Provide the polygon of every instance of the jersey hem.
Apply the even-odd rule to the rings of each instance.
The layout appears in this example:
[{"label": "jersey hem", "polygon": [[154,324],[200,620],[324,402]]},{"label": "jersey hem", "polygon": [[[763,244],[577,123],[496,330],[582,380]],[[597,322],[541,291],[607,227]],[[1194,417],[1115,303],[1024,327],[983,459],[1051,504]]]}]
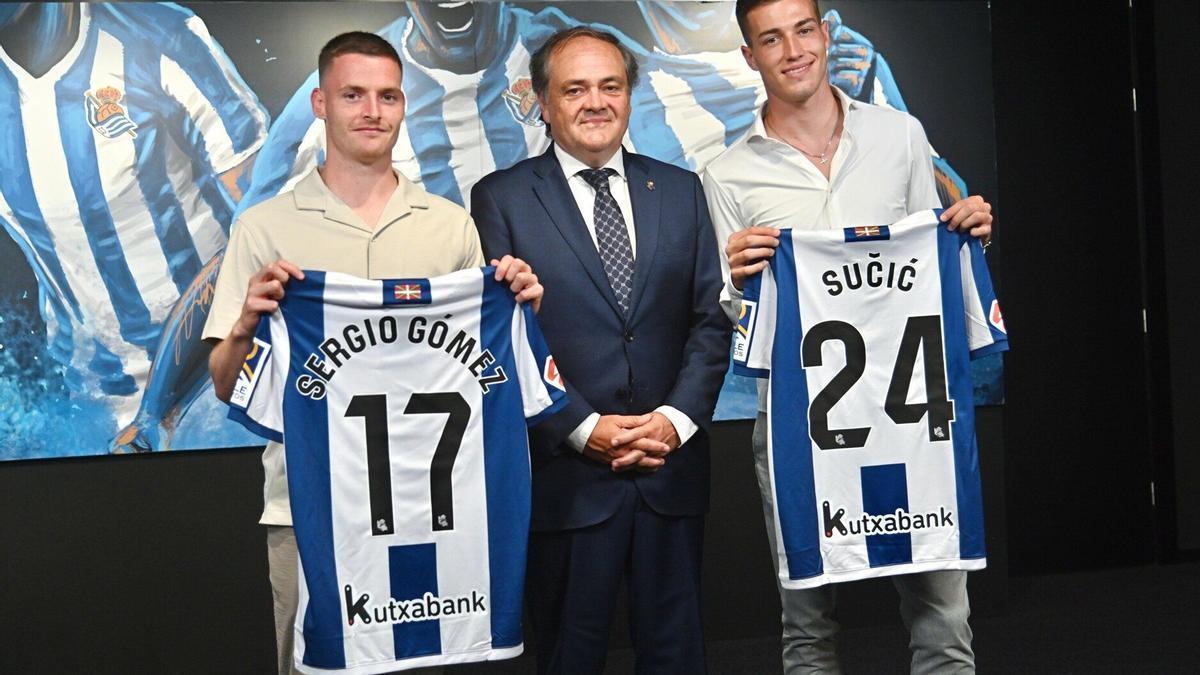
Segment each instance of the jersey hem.
[{"label": "jersey hem", "polygon": [[733,374],[746,377],[766,379],[770,376],[770,369],[759,369],[741,365],[735,362],[733,365]]},{"label": "jersey hem", "polygon": [[563,410],[568,405],[568,398],[565,394],[551,404],[540,412],[526,420],[526,426],[529,427],[535,426],[549,417]]},{"label": "jersey hem", "polygon": [[371,675],[394,672],[398,669],[406,669],[430,666],[447,665],[487,661],[493,661],[513,658],[523,653],[523,642],[515,646],[503,648],[491,648],[473,651],[436,654],[348,667],[343,669],[325,669],[302,664],[297,662],[293,664],[299,672],[312,674]]},{"label": "jersey hem", "polygon": [[254,434],[279,443],[283,443],[283,434],[275,430],[261,424],[249,417],[244,411],[239,408],[231,406],[227,418],[242,425]]},{"label": "jersey hem", "polygon": [[925,561],[916,563],[907,563],[855,570],[824,573],[820,575],[803,579],[793,579],[780,575],[780,583],[785,589],[794,590],[813,588],[829,584],[873,578],[937,571],[953,570],[972,571],[980,570],[986,568],[986,558]]},{"label": "jersey hem", "polygon": [[977,349],[970,352],[970,356],[971,360],[997,353],[1008,351],[1008,343],[1006,339],[1005,341],[996,342],[986,346]]}]

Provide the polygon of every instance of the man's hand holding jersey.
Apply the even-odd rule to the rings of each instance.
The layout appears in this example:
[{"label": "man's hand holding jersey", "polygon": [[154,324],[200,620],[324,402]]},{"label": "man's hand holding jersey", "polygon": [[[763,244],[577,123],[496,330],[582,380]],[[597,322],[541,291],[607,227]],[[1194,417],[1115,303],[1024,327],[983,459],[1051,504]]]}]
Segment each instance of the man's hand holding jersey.
[{"label": "man's hand holding jersey", "polygon": [[990,240],[993,219],[991,205],[978,195],[974,195],[960,200],[943,211],[941,218],[942,222],[947,223],[948,229],[953,230],[959,229],[968,231],[971,236],[982,239],[985,246]]},{"label": "man's hand holding jersey", "polygon": [[286,285],[291,278],[303,279],[304,273],[297,266],[283,259],[279,259],[263,267],[250,277],[240,314],[230,331],[229,335],[215,346],[209,356],[209,370],[217,397],[226,403],[230,401],[240,368],[250,350],[261,316],[275,311],[284,295]]},{"label": "man's hand holding jersey", "polygon": [[489,263],[496,267],[495,280],[508,283],[510,290],[516,295],[517,303],[530,302],[535,313],[539,311],[544,290],[537,277],[533,272],[530,265],[521,259],[508,255],[498,260],[492,259]]}]

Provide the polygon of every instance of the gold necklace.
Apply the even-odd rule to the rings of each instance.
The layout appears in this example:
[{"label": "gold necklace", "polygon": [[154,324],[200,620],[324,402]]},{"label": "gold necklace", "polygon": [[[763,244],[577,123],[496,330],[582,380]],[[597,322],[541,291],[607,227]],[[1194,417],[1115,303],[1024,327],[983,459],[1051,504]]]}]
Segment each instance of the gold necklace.
[{"label": "gold necklace", "polygon": [[818,165],[825,166],[831,159],[828,155],[832,142],[837,135],[840,125],[841,110],[839,105],[837,112],[833,129],[824,147],[820,153],[815,153],[807,151],[775,129],[768,121],[766,124],[769,132],[772,132],[790,145],[804,154],[816,160]]}]

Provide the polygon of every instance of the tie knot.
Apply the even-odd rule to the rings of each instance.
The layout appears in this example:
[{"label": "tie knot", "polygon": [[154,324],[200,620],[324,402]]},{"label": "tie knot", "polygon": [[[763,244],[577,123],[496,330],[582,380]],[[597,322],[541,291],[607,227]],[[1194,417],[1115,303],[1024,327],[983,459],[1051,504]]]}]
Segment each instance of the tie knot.
[{"label": "tie knot", "polygon": [[597,169],[587,169],[579,171],[577,175],[579,175],[590,185],[597,191],[607,191],[609,187],[608,182],[609,177],[616,174],[615,170],[608,167]]}]

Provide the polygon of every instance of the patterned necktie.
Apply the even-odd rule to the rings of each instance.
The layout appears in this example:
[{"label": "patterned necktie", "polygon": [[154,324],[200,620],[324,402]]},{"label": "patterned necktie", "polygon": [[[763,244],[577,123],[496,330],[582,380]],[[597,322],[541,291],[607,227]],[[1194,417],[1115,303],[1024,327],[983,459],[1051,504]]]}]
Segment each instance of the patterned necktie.
[{"label": "patterned necktie", "polygon": [[628,231],[621,211],[610,191],[609,176],[617,174],[613,168],[583,170],[577,173],[596,190],[594,206],[594,225],[598,248],[605,272],[623,314],[628,315],[634,267],[634,260]]}]

